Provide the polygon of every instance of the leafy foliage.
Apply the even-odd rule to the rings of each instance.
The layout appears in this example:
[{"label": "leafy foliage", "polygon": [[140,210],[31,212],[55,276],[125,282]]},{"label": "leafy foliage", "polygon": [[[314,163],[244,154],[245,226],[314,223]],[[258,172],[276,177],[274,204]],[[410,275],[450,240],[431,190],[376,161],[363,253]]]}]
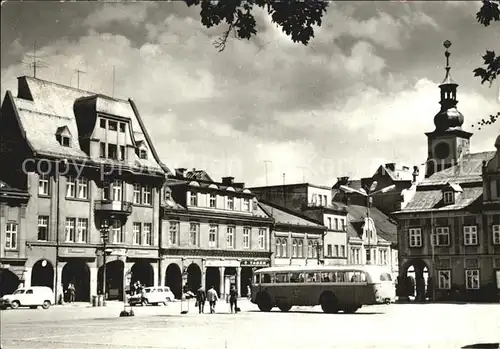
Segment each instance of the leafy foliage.
[{"label": "leafy foliage", "polygon": [[[483,57],[485,68],[480,67],[473,70],[475,77],[481,77],[481,83],[489,82],[490,88],[494,80],[500,75],[500,56],[496,56],[495,51],[490,51],[488,49]],[[487,27],[491,24],[492,21],[500,21],[500,11],[498,1],[484,0],[482,5],[476,16],[477,21]],[[478,122],[479,128],[480,131],[482,126],[494,124],[500,118],[500,111],[495,115],[490,115],[488,119],[483,119]]]},{"label": "leafy foliage", "polygon": [[322,26],[322,18],[329,2],[321,0],[283,0],[279,1],[271,0],[226,0],[222,1],[200,0],[184,0],[188,6],[201,5],[201,9],[200,14],[202,23],[205,27],[210,28],[225,22],[228,26],[227,30],[214,43],[215,48],[220,51],[224,50],[230,33],[233,32],[236,38],[243,39],[248,39],[257,34],[256,23],[255,18],[253,14],[254,6],[265,9],[271,17],[273,23],[277,24],[293,41],[307,45],[314,36],[314,25]]}]

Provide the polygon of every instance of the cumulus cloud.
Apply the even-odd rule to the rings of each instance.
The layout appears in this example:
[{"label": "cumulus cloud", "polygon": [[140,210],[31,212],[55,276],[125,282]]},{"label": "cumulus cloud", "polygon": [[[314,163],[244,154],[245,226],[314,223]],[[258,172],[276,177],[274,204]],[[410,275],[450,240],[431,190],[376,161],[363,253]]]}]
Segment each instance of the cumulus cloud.
[{"label": "cumulus cloud", "polygon": [[[265,185],[265,161],[268,161],[268,184],[283,183],[283,172],[287,183],[305,180],[326,185],[332,184],[337,176],[348,175],[356,177],[367,176],[382,162],[400,161],[409,165],[423,163],[427,154],[425,132],[434,130],[433,118],[439,109],[439,90],[436,83],[443,75],[443,60],[440,39],[459,29],[446,19],[464,8],[451,6],[448,13],[430,14],[423,6],[420,12],[380,3],[371,8],[349,3],[331,5],[323,26],[319,28],[310,46],[295,45],[272,23],[264,12],[256,12],[260,34],[251,40],[230,40],[225,51],[218,53],[211,44],[224,28],[204,29],[195,13],[200,9],[178,10],[179,4],[168,3],[156,4],[153,12],[149,3],[120,4],[104,4],[82,21],[86,32],[75,40],[59,35],[42,48],[50,67],[41,71],[39,77],[76,87],[76,70],[84,66],[87,73],[80,77],[80,87],[89,90],[135,100],[162,160],[170,167],[205,168],[215,179],[229,174],[252,185]],[[466,117],[465,128],[499,107],[497,99],[487,97],[491,91],[480,87],[470,74],[479,53],[462,44],[457,50],[464,52],[460,64],[453,68],[460,80],[459,107]],[[28,72],[23,65],[2,63],[2,95],[6,89],[17,90],[15,77]],[[473,151],[491,150],[495,134],[492,128],[483,130],[472,140]],[[433,33],[439,42],[430,44],[429,35],[421,36],[422,30]],[[145,35],[130,35],[125,25]],[[113,90],[113,66],[115,71],[115,85]],[[414,59],[414,50],[418,50],[418,59]]]}]

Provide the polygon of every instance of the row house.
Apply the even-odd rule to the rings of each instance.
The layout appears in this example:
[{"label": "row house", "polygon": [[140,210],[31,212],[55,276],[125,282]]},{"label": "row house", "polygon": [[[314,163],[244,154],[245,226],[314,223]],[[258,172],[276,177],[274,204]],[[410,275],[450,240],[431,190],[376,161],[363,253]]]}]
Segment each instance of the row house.
[{"label": "row house", "polygon": [[457,108],[456,92],[458,85],[451,78],[448,62],[449,52],[447,51],[446,77],[440,85],[440,110],[434,118],[435,130],[426,134],[428,141],[428,159],[426,164],[425,179],[419,183],[413,197],[405,207],[394,214],[399,222],[398,234],[400,269],[398,293],[400,297],[416,296],[417,300],[431,299],[487,300],[498,300],[500,260],[500,191],[499,187],[500,137],[495,142],[496,152],[470,153],[470,139],[473,134],[462,130],[464,118]]},{"label": "row house", "polygon": [[348,259],[347,234],[346,228],[347,224],[347,211],[344,209],[332,204],[332,192],[330,187],[323,186],[306,183],[297,183],[299,184],[280,185],[261,187],[255,187],[251,188],[252,192],[256,195],[259,200],[271,203],[288,209],[300,215],[303,215],[321,225],[327,227],[323,238],[321,252],[321,262],[325,264],[346,264]]},{"label": "row house", "polygon": [[271,244],[271,251],[272,255],[271,266],[306,265],[320,265],[322,260],[322,241],[327,228],[304,215],[268,202],[260,200],[258,204],[261,209],[273,220]]},{"label": "row house", "polygon": [[239,294],[245,296],[255,269],[271,265],[271,234],[272,220],[259,206],[254,194],[241,183],[235,183],[233,177],[224,177],[221,182],[214,182],[205,171],[194,169],[186,173],[186,169],[177,169],[176,174],[168,178],[164,190],[161,218],[160,253],[161,277],[178,298],[182,285],[195,292],[199,287],[214,287],[220,296],[228,293],[231,285],[236,285]]},{"label": "row house", "polygon": [[[26,193],[30,198],[24,207],[8,204],[2,211],[2,237],[9,238],[3,243],[0,259],[5,273],[19,276],[19,268],[24,269],[22,281],[28,286],[40,285],[52,288],[57,294],[70,283],[76,285],[76,300],[89,301],[91,294],[106,293],[108,297],[121,299],[126,288],[132,281],[139,280],[148,285],[156,285],[159,279],[158,260],[160,193],[168,170],[160,161],[133,100],[122,100],[30,77],[19,77],[17,97],[8,90],[3,101],[0,122],[0,135],[2,167],[10,169],[0,175],[2,181]],[[106,263],[106,291],[104,287],[104,263]]]}]

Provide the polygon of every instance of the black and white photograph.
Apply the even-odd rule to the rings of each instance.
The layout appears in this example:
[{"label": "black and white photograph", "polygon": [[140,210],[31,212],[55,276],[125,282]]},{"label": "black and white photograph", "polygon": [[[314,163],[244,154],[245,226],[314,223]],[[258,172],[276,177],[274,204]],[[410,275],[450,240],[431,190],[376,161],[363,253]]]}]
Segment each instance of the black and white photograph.
[{"label": "black and white photograph", "polygon": [[500,0],[439,1],[211,0],[143,1],[1,1],[0,169],[0,349],[253,349],[257,348],[320,349],[421,349],[500,348]]}]

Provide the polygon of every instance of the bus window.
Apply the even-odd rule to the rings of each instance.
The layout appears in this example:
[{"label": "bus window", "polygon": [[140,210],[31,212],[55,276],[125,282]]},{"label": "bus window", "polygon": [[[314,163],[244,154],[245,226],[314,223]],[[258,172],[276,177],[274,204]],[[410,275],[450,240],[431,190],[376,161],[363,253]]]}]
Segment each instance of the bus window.
[{"label": "bus window", "polygon": [[[290,273],[290,282],[296,283],[301,282],[303,282],[303,275],[302,273],[294,272],[292,273]],[[302,275],[302,280],[301,277],[301,273]]]},{"label": "bus window", "polygon": [[275,276],[275,282],[278,283],[287,283],[289,278],[289,277],[288,273],[276,273]]},{"label": "bus window", "polygon": [[382,273],[380,276],[380,281],[392,281],[391,275],[388,273]]},{"label": "bus window", "polygon": [[349,272],[349,278],[350,282],[366,282],[366,274],[363,272],[359,271],[355,271],[353,272]]},{"label": "bus window", "polygon": [[254,282],[255,284],[259,284],[260,282],[260,274],[255,274],[254,277]]},{"label": "bus window", "polygon": [[261,283],[271,283],[271,275],[266,273],[262,273]]},{"label": "bus window", "polygon": [[332,280],[331,273],[323,272],[321,274],[321,282],[332,282]]},{"label": "bus window", "polygon": [[318,273],[317,273],[311,272],[313,273],[308,273],[306,274],[306,278],[305,282],[310,283],[312,283],[319,282],[319,278],[317,276]]},{"label": "bus window", "polygon": [[347,277],[346,272],[342,271],[338,271],[334,274],[336,274],[335,282],[348,282],[348,281]]},{"label": "bus window", "polygon": [[304,273],[299,273],[298,279],[299,278],[298,282],[303,283],[305,282],[305,278],[306,274]]}]

